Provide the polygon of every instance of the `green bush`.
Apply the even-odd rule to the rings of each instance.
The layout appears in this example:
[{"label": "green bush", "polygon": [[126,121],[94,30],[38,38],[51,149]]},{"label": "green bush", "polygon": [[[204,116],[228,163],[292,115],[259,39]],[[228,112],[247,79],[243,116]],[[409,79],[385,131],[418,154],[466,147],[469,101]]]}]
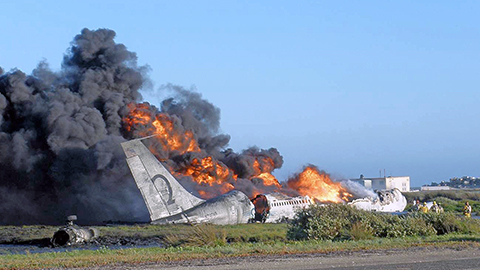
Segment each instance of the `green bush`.
[{"label": "green bush", "polygon": [[292,222],[287,233],[287,239],[298,240],[314,239],[325,240],[368,239],[374,237],[386,237],[425,236],[439,234],[446,234],[454,232],[467,233],[480,233],[480,221],[475,219],[469,219],[458,216],[452,213],[425,213],[414,212],[404,215],[395,215],[384,213],[369,212],[361,210],[345,205],[332,204],[324,206],[313,206],[303,210],[298,213]]},{"label": "green bush", "polygon": [[360,211],[348,206],[337,204],[333,204],[325,206],[313,206],[299,212],[291,224],[287,233],[287,239],[313,239],[326,240],[349,239],[355,238],[355,233],[350,232],[353,224],[356,224],[354,229],[359,233],[362,225],[366,237],[370,231],[374,232],[377,228],[377,218],[364,211]]},{"label": "green bush", "polygon": [[360,221],[358,221],[351,225],[351,229],[344,234],[350,239],[353,240],[357,240],[370,239],[374,238],[374,231],[372,227],[367,223]]}]

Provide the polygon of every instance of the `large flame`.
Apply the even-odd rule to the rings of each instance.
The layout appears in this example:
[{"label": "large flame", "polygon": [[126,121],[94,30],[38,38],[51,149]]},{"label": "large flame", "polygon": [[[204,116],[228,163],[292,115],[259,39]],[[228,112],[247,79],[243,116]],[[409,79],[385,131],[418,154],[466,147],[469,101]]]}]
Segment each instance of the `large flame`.
[{"label": "large flame", "polygon": [[293,189],[299,192],[303,196],[307,195],[314,199],[315,201],[320,202],[328,202],[339,203],[347,201],[349,197],[353,196],[347,192],[345,188],[342,187],[340,183],[336,183],[331,180],[328,174],[324,172],[319,172],[318,169],[312,166],[308,166],[296,177],[288,180],[287,184],[289,188]]},{"label": "large flame", "polygon": [[189,176],[200,185],[213,187],[207,191],[203,189],[199,191],[200,197],[207,199],[215,197],[230,191],[234,189],[234,186],[229,181],[234,181],[238,178],[230,169],[221,162],[215,160],[210,156],[200,159],[194,158],[190,165],[180,170],[178,173],[184,176]]},{"label": "large flame", "polygon": [[278,188],[282,187],[281,186],[277,179],[270,173],[273,171],[274,167],[274,163],[272,159],[267,157],[257,157],[254,162],[253,166],[255,173],[250,179],[252,179],[257,178],[262,180],[264,185],[267,186],[274,186]]},{"label": "large flame", "polygon": [[[193,132],[185,129],[175,118],[165,113],[156,113],[156,109],[152,107],[147,103],[128,105],[130,112],[123,120],[125,129],[135,137],[143,137],[155,134],[157,142],[149,149],[164,162],[174,156],[183,155],[190,152],[198,153],[196,157],[177,166],[173,172],[177,178],[188,177],[198,185],[196,190],[202,198],[207,199],[221,195],[234,189],[238,177],[233,170],[221,162],[206,154],[201,150]],[[320,172],[314,167],[306,167],[304,171],[295,178],[289,180],[287,184],[288,188],[295,190],[301,195],[307,195],[319,202],[333,202],[338,203],[346,201],[351,195],[338,183],[332,182],[327,173]],[[272,173],[275,168],[275,162],[268,156],[258,155],[250,165],[253,173],[248,178],[256,185],[249,193],[252,198],[268,189],[268,192],[281,192],[285,190]],[[261,178],[262,185],[258,184]]]},{"label": "large flame", "polygon": [[[154,137],[158,143],[149,149],[162,160],[166,160],[170,158],[169,154],[182,155],[189,152],[201,152],[197,142],[192,131],[183,129],[183,127],[177,127],[172,117],[165,113],[152,113],[152,109],[148,103],[141,104],[129,104],[130,113],[122,119],[126,130],[133,133],[135,137],[143,137],[151,135],[158,135]],[[199,194],[202,198],[207,199],[223,194],[229,191],[233,190],[234,186],[230,182],[235,181],[237,178],[233,171],[221,162],[215,160],[210,156],[200,159],[195,157],[189,164],[185,164],[173,172],[178,178],[186,176],[190,178],[201,186],[210,188],[198,190]],[[161,147],[159,151],[154,147]]]},{"label": "large flame", "polygon": [[[130,113],[125,117],[123,119],[125,129],[130,132],[136,132],[135,137],[143,137],[151,135],[157,135],[157,139],[162,147],[162,152],[169,153],[174,151],[179,154],[184,154],[188,152],[200,152],[200,148],[191,131],[186,131],[181,128],[176,127],[172,118],[168,114],[162,113],[152,114],[150,105],[146,103],[140,104],[129,104]],[[138,126],[142,128],[134,128]]]}]

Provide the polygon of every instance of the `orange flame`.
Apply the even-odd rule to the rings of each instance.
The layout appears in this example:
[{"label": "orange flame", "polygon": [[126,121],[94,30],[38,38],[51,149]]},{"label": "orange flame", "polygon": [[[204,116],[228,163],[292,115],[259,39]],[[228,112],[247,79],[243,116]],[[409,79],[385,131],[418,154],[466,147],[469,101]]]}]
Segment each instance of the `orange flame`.
[{"label": "orange flame", "polygon": [[288,187],[298,191],[302,196],[307,195],[319,202],[329,202],[340,203],[348,200],[348,198],[353,196],[347,192],[339,183],[335,183],[330,179],[329,175],[323,172],[319,172],[315,167],[310,166],[305,168],[303,172],[298,175],[298,177],[291,179],[287,182]]},{"label": "orange flame", "polygon": [[[136,104],[128,104],[130,112],[123,120],[125,129],[136,137],[143,137],[155,134],[158,143],[152,146],[161,149],[149,149],[163,160],[170,159],[172,154],[184,154],[190,152],[202,152],[192,131],[184,129],[182,125],[177,123],[173,117],[165,113],[155,113],[148,103]],[[202,198],[209,199],[233,190],[238,176],[224,164],[210,156],[202,158],[195,158],[187,165],[177,169],[173,173],[177,176],[188,176],[199,185],[198,192]],[[287,184],[289,188],[296,190],[302,195],[308,195],[317,201],[324,202],[343,202],[352,196],[338,183],[332,182],[328,175],[320,172],[314,167],[308,167],[294,179],[290,179]],[[270,191],[282,192],[282,187],[277,179],[271,173],[275,168],[275,163],[270,157],[262,156],[256,156],[252,165],[254,172],[250,179],[261,179],[264,186],[268,186]],[[253,197],[264,192],[257,186],[251,191]]]},{"label": "orange flame", "polygon": [[261,173],[261,174],[254,177],[255,178],[259,178],[263,180],[263,184],[266,186],[275,186],[278,188],[282,187],[281,186],[276,178],[271,173],[267,172],[263,173]]},{"label": "orange flame", "polygon": [[213,159],[210,155],[200,160],[196,158],[192,161],[190,165],[178,172],[185,176],[190,176],[196,182],[201,185],[205,186],[214,187],[214,188],[208,191],[204,190],[199,191],[200,197],[208,199],[226,193],[234,189],[234,186],[227,181],[232,180],[236,180],[237,176],[227,167],[222,163]]},{"label": "orange flame", "polygon": [[[150,105],[146,103],[140,104],[129,104],[130,114],[123,118],[125,129],[130,132],[135,131],[138,137],[143,137],[156,134],[158,140],[163,148],[162,151],[169,153],[173,151],[179,152],[179,154],[183,154],[187,152],[199,152],[201,151],[196,140],[195,141],[194,134],[190,131],[186,131],[181,128],[175,127],[174,120],[168,115],[164,113],[159,113],[155,115],[150,111]],[[142,126],[138,129],[135,129],[136,126]]]},{"label": "orange flame", "polygon": [[[156,134],[157,141],[161,144],[154,147],[160,147],[161,153],[167,153],[167,155],[160,155],[152,146],[150,150],[165,159],[169,158],[168,154],[174,150],[178,154],[184,154],[188,152],[201,152],[197,142],[192,131],[183,129],[183,127],[176,127],[173,118],[165,113],[159,113],[155,115],[152,111],[149,103],[137,104],[131,104],[127,105],[131,112],[123,119],[125,129],[130,132],[134,132],[136,137],[143,137]],[[220,195],[232,190],[235,187],[227,181],[238,179],[234,172],[222,163],[209,156],[200,160],[196,158],[189,165],[174,172],[178,176],[189,176],[200,185],[210,187],[212,189],[198,191],[201,197],[207,199]]]},{"label": "orange flame", "polygon": [[272,159],[268,157],[257,157],[254,162],[253,166],[255,173],[256,174],[249,179],[251,179],[258,178],[263,180],[263,184],[266,186],[275,186],[278,188],[282,187],[281,186],[276,178],[271,174],[271,170],[272,172],[274,168],[274,163]]},{"label": "orange flame", "polygon": [[[142,126],[148,125],[150,122],[151,124],[152,116],[149,110],[149,105],[144,103],[142,104],[134,104],[132,103],[127,106],[130,110],[130,111],[129,115],[128,115],[122,119],[125,125],[124,125],[126,130],[130,132],[132,131],[134,126],[137,125],[144,125]],[[149,133],[154,131],[150,129],[146,131],[145,132],[145,133]],[[143,134],[140,136],[145,136],[148,134]]]}]

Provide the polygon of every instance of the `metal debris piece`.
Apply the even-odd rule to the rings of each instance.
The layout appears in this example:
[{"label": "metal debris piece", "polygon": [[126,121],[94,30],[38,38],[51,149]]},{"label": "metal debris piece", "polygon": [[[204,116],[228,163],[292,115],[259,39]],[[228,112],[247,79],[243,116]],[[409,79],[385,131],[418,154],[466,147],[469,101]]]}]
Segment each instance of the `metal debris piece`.
[{"label": "metal debris piece", "polygon": [[77,215],[72,215],[67,217],[67,224],[54,233],[53,237],[51,238],[51,242],[52,246],[56,247],[63,246],[69,246],[87,243],[92,241],[99,236],[98,230],[94,228],[82,228],[72,223],[77,220]]}]

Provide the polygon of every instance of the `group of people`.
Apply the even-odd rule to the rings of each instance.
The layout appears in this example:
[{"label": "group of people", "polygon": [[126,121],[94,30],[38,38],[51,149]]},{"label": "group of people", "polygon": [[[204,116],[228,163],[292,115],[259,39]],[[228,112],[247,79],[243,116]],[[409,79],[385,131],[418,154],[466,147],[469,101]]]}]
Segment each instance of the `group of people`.
[{"label": "group of people", "polygon": [[[443,207],[442,207],[439,202],[437,205],[436,201],[433,201],[433,203],[430,208],[428,206],[426,202],[420,203],[421,202],[417,199],[414,203],[414,209],[417,211],[425,213],[431,212],[436,213],[443,213],[444,211]],[[463,213],[465,217],[470,218],[472,212],[472,208],[468,201],[467,201],[464,206]]]},{"label": "group of people", "polygon": [[426,202],[422,202],[424,203],[422,205],[419,200],[416,200],[415,203],[416,210],[420,212],[427,213],[429,212],[440,213],[444,212],[444,210],[442,206],[438,203],[438,205],[435,200],[430,208],[429,208]]}]

